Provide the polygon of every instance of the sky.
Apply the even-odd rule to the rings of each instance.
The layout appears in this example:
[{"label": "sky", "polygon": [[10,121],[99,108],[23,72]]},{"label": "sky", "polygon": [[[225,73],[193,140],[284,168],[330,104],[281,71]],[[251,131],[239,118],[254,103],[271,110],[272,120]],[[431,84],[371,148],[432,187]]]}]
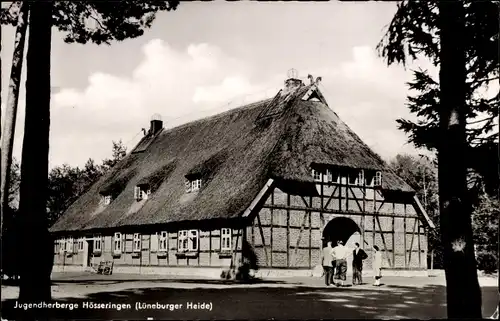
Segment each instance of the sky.
[{"label": "sky", "polygon": [[[404,103],[409,91],[405,83],[411,80],[411,68],[429,68],[425,62],[416,62],[405,69],[401,66],[387,67],[383,59],[378,56],[375,47],[382,37],[396,10],[396,2],[321,3],[289,2],[266,3],[260,2],[182,2],[176,11],[160,13],[150,29],[139,38],[99,46],[92,44],[67,44],[63,42],[63,34],[54,29],[53,35],[51,76],[52,82],[50,151],[50,167],[66,164],[81,167],[90,157],[98,161],[111,156],[112,141],[122,140],[130,151],[142,136],[141,128],[148,128],[152,114],[160,114],[166,128],[211,115],[260,99],[274,96],[283,85],[288,70],[295,68],[303,79],[309,74],[323,79],[321,88],[330,108],[376,152],[388,161],[399,153],[421,154],[408,143],[406,135],[397,129],[396,118],[413,119]],[[15,28],[2,27],[2,105],[6,103]],[[20,159],[22,145],[25,90],[21,92],[14,150],[14,157]],[[25,69],[22,83],[24,88]]]}]

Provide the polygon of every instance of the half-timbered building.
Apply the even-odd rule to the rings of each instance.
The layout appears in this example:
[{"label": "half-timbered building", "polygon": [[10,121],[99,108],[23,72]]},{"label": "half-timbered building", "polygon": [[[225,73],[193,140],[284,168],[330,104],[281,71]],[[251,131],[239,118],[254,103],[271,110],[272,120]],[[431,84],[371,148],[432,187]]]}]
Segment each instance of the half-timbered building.
[{"label": "half-timbered building", "polygon": [[[241,257],[250,251],[256,255],[260,273],[264,275],[309,274],[320,264],[320,252],[326,241],[344,240],[349,245],[356,241],[370,254],[373,244],[382,250],[384,268],[394,270],[427,270],[427,233],[433,225],[412,189],[344,123],[327,103],[319,88],[319,79],[306,84],[292,74],[274,98],[261,101],[167,130],[158,116],[152,119],[149,131],[129,154],[69,207],[51,229],[55,238],[54,257],[55,270],[80,270],[102,261],[114,261],[114,272],[220,275],[221,270],[240,264]],[[365,264],[369,271],[370,257]]]}]

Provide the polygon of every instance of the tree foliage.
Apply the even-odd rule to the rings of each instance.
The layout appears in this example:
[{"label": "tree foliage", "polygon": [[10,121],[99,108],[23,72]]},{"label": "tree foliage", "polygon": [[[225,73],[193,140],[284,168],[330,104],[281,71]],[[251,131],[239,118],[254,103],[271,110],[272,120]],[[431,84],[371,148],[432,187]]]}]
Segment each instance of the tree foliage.
[{"label": "tree foliage", "polygon": [[430,267],[431,259],[431,255],[433,255],[432,263],[434,268],[443,269],[443,250],[441,236],[439,210],[438,182],[437,175],[437,167],[436,162],[426,157],[417,157],[410,155],[402,155],[398,154],[395,158],[390,161],[389,166],[395,173],[406,181],[416,192],[416,194],[430,218],[435,225],[435,228],[428,230],[428,262]]},{"label": "tree foliage", "polygon": [[[155,0],[142,2],[133,0],[120,0],[118,1],[54,1],[52,17],[53,19],[53,26],[63,33],[65,42],[84,44],[91,42],[98,44],[111,44],[112,41],[122,41],[126,39],[139,37],[144,34],[144,30],[151,27],[155,19],[158,12],[174,10],[178,7],[179,1],[172,0],[168,1],[159,1]],[[17,21],[18,7],[19,1],[14,1],[9,7],[3,8],[0,14],[0,20],[2,24],[6,24],[15,25]]]},{"label": "tree foliage", "polygon": [[[498,175],[489,175],[497,171],[498,155],[496,147],[499,135],[497,122],[500,108],[500,91],[488,96],[485,92],[489,87],[498,84],[499,76],[499,37],[499,5],[493,1],[483,1],[463,0],[465,11],[465,32],[461,37],[465,46],[467,79],[466,83],[467,127],[467,141],[469,150],[466,161],[470,172],[470,183],[474,182],[477,188],[484,184],[490,195],[498,193]],[[398,9],[385,34],[377,47],[381,56],[385,58],[388,64],[399,63],[406,65],[409,60],[422,59],[428,60],[435,66],[439,66],[440,32],[437,22],[439,13],[436,0],[426,1],[411,1],[405,0],[398,4]],[[429,70],[418,69],[413,71],[413,79],[408,84],[408,88],[414,93],[407,96],[407,105],[411,113],[417,117],[417,121],[402,118],[397,120],[398,128],[408,134],[410,142],[418,148],[425,148],[435,152],[440,137],[439,128],[439,118],[440,90],[439,81],[433,78]]]},{"label": "tree foliage", "polygon": [[479,203],[474,209],[473,216],[473,225],[474,239],[476,246],[476,257],[479,269],[489,273],[497,271],[498,267],[498,227],[500,215],[500,203],[497,199],[490,197],[486,194],[483,194]]}]

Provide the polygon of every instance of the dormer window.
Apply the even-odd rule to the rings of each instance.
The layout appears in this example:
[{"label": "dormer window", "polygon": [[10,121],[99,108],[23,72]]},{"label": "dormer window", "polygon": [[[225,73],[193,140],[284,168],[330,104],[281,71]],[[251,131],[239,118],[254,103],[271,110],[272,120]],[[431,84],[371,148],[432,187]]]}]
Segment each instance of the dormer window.
[{"label": "dormer window", "polygon": [[202,184],[202,180],[200,178],[196,179],[186,180],[186,192],[188,193],[197,191],[201,189]]},{"label": "dormer window", "polygon": [[136,201],[139,201],[147,199],[151,193],[150,189],[145,185],[141,185],[139,186],[135,186],[134,191],[134,197]]},{"label": "dormer window", "polygon": [[110,204],[112,200],[111,195],[103,195],[102,197],[102,201],[104,205],[108,205]]},{"label": "dormer window", "polygon": [[322,181],[322,176],[320,171],[313,169],[312,170],[312,176],[315,181]]},{"label": "dormer window", "polygon": [[382,175],[381,171],[377,171],[375,174],[374,181],[374,186],[381,186],[382,184]]},{"label": "dormer window", "polygon": [[338,172],[339,171],[334,171],[330,169],[329,168],[326,172],[328,182],[337,183],[337,184],[340,183],[340,176]]}]

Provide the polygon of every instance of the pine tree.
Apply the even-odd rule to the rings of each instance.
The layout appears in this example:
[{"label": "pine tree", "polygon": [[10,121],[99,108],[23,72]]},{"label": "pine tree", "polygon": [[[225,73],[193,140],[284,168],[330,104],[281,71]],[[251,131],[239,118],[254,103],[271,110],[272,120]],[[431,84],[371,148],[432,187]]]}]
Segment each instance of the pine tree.
[{"label": "pine tree", "polygon": [[[26,104],[26,114],[22,156],[19,218],[24,237],[19,249],[21,254],[21,279],[19,300],[23,302],[37,302],[50,300],[50,278],[53,260],[53,242],[47,228],[47,215],[46,211],[48,175],[49,135],[50,123],[50,65],[52,28],[55,27],[65,34],[64,40],[69,43],[74,42],[84,44],[90,42],[98,44],[109,44],[114,40],[120,41],[141,36],[152,24],[158,11],[175,9],[180,1],[152,1],[144,2],[128,0],[120,1],[73,2],[65,1],[37,1],[29,2],[30,12],[27,63]],[[1,24],[15,24],[18,16],[9,8],[3,8],[0,14]],[[32,268],[32,261],[37,262],[37,269]],[[19,6],[20,2],[15,2],[11,6]],[[38,247],[33,250],[34,243]]]}]

